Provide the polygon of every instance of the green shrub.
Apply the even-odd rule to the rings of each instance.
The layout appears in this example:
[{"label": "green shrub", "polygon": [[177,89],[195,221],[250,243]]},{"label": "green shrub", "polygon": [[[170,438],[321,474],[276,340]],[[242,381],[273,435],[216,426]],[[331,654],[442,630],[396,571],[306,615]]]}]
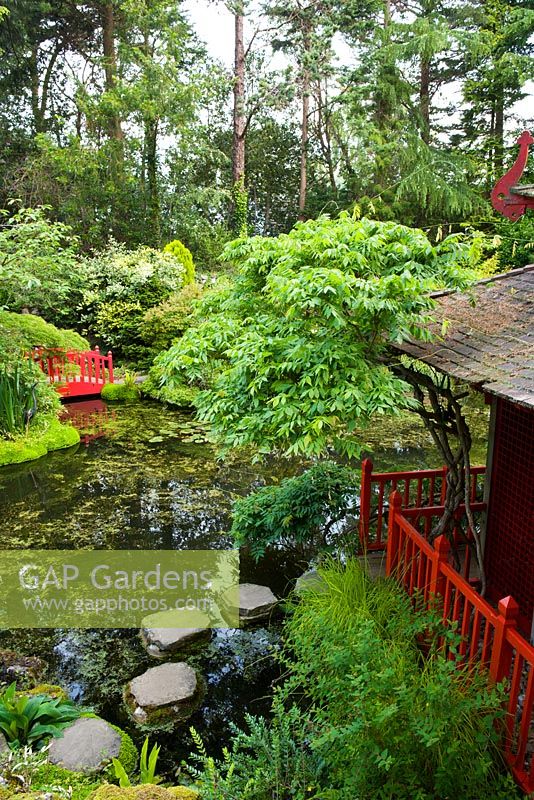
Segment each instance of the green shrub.
[{"label": "green shrub", "polygon": [[170,253],[166,253],[144,246],[130,251],[123,245],[112,241],[106,249],[85,260],[87,286],[84,294],[83,319],[88,328],[106,348],[112,347],[116,355],[137,362],[150,358],[151,353],[140,337],[139,326],[146,310],[164,301],[172,294],[181,290],[185,282],[185,267]]},{"label": "green shrub", "polygon": [[283,479],[278,485],[264,487],[250,495],[236,501],[233,512],[232,534],[237,547],[247,545],[256,559],[261,558],[268,547],[273,546],[317,548],[326,545],[326,539],[330,530],[335,523],[346,517],[353,507],[358,490],[359,479],[355,471],[331,462],[317,464],[297,477]]},{"label": "green shrub", "polygon": [[202,297],[202,289],[196,284],[192,283],[185,287],[179,292],[172,295],[164,302],[146,312],[139,327],[140,335],[144,342],[158,352],[167,349],[175,339],[180,338],[191,323],[191,318],[194,308],[194,301]]},{"label": "green shrub", "polygon": [[195,270],[192,253],[190,251],[180,240],[176,239],[168,243],[163,249],[164,252],[172,254],[183,266],[185,270],[185,275],[184,284],[190,284],[194,282],[195,278]]},{"label": "green shrub", "polygon": [[59,736],[64,728],[81,715],[72,702],[61,698],[54,699],[47,695],[37,695],[17,694],[15,681],[0,696],[0,730],[4,735],[12,748],[27,744],[39,747],[49,738]]},{"label": "green shrub", "polygon": [[138,386],[129,386],[125,384],[113,383],[115,384],[107,384],[102,388],[101,397],[104,401],[111,402],[130,402],[139,399],[140,393]]},{"label": "green shrub", "polygon": [[141,386],[141,390],[144,395],[152,398],[168,405],[180,408],[192,408],[199,391],[198,387],[174,383],[171,385],[161,384],[161,367],[155,364],[151,369],[147,378]]},{"label": "green shrub", "polygon": [[318,792],[323,767],[319,759],[308,746],[309,733],[307,715],[294,705],[286,709],[279,699],[275,697],[272,721],[246,715],[247,731],[233,727],[234,736],[231,749],[223,748],[223,761],[217,761],[208,755],[200,737],[193,728],[191,732],[198,751],[190,757],[193,764],[187,767],[203,800],[288,800],[309,800],[328,796]]},{"label": "green shrub", "polygon": [[18,357],[23,353],[27,352],[36,346],[52,349],[58,348],[86,350],[90,349],[89,342],[84,338],[74,331],[57,328],[40,317],[32,314],[19,314],[0,310],[0,360],[6,360],[10,355]]}]

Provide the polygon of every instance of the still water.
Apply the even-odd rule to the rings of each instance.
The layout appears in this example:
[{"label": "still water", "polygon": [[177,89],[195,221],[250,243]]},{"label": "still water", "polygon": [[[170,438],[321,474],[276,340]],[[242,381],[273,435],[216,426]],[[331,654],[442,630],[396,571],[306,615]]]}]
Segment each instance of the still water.
[{"label": "still water", "polygon": [[[100,400],[69,405],[69,415],[84,437],[79,446],[24,465],[0,468],[0,540],[2,548],[204,549],[231,547],[230,529],[232,501],[261,486],[302,470],[302,463],[271,460],[259,466],[243,455],[221,462],[204,429],[189,416],[149,402],[107,408]],[[230,723],[242,724],[245,713],[269,713],[271,687],[280,675],[273,654],[280,640],[277,622],[265,627],[215,633],[211,642],[186,658],[204,675],[208,689],[202,706],[183,728],[157,736],[166,754],[166,767],[170,772],[193,748],[188,728],[192,724],[202,735],[210,752],[216,751],[231,738]],[[129,724],[120,703],[124,683],[158,662],[148,658],[135,631],[35,630],[31,631],[0,631],[0,647],[43,657],[48,665],[47,679],[67,687],[73,697],[129,731],[138,742],[144,737]],[[390,421],[379,420],[362,436],[378,470],[434,467],[442,464],[431,440],[414,415]],[[281,597],[304,568],[291,554],[280,553],[256,564],[243,553],[240,580],[268,585]],[[475,443],[472,463],[483,463],[487,421],[485,409],[477,404],[471,412]]]}]

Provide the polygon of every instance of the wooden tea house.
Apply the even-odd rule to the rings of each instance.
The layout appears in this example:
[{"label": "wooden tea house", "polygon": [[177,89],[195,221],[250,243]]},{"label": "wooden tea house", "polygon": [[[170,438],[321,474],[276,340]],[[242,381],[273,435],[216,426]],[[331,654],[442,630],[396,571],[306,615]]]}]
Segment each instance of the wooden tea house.
[{"label": "wooden tea house", "polygon": [[[459,571],[446,538],[442,536],[433,541],[430,533],[445,507],[446,469],[376,474],[369,459],[362,466],[360,535],[366,551],[385,551],[387,573],[396,575],[410,594],[428,606],[437,602],[446,623],[454,622],[462,636],[461,655],[464,662],[485,664],[492,681],[508,681],[508,713],[503,744],[506,759],[523,791],[534,792],[534,649],[532,645],[534,604],[534,264],[479,282],[468,294],[448,293],[438,294],[434,341],[430,342],[406,342],[398,346],[401,351],[482,392],[490,406],[487,464],[471,469],[470,502],[482,543],[487,590],[482,598],[468,557]],[[441,320],[447,320],[446,333],[443,337]]]}]

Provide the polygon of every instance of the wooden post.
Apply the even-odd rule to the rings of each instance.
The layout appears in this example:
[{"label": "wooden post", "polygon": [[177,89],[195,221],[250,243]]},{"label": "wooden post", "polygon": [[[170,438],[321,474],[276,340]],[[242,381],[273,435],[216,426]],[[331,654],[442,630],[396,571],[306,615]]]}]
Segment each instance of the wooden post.
[{"label": "wooden post", "polygon": [[448,561],[450,546],[448,539],[443,534],[434,541],[434,553],[432,559],[432,567],[430,581],[429,592],[430,596],[439,597],[444,596],[445,583],[445,579],[442,573],[441,566]]},{"label": "wooden post", "polygon": [[109,383],[114,383],[113,362],[112,351],[110,350],[107,355],[108,355],[108,375]]},{"label": "wooden post", "polygon": [[399,547],[400,543],[399,528],[397,517],[402,512],[402,501],[401,494],[395,489],[390,496],[389,506],[388,529],[387,551],[386,564],[386,575],[389,576],[393,574],[398,566],[399,558]]},{"label": "wooden post", "polygon": [[491,678],[495,683],[499,683],[505,678],[509,676],[513,653],[513,649],[506,637],[507,630],[517,628],[517,624],[519,613],[519,607],[516,601],[510,595],[498,601],[498,613],[496,617],[494,637],[489,670]]},{"label": "wooden post", "polygon": [[373,469],[373,463],[371,459],[366,459],[362,462],[361,473],[360,502],[360,514],[359,527],[360,543],[364,552],[368,547],[371,500],[371,477]]}]

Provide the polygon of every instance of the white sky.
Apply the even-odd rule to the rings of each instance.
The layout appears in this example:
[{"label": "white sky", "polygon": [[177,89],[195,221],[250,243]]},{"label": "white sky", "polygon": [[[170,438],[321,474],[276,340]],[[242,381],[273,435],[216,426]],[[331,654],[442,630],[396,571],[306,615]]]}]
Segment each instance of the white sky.
[{"label": "white sky", "polygon": [[[234,34],[234,26],[233,17],[222,2],[213,3],[208,0],[185,0],[184,7],[199,38],[207,44],[209,53],[229,68],[233,63]],[[524,120],[526,125],[528,119],[534,118],[534,81],[529,81],[525,87],[526,97],[512,108],[513,113],[519,121]],[[343,61],[350,51],[346,48],[336,48],[339,56]],[[245,19],[245,37],[247,32]]]}]

